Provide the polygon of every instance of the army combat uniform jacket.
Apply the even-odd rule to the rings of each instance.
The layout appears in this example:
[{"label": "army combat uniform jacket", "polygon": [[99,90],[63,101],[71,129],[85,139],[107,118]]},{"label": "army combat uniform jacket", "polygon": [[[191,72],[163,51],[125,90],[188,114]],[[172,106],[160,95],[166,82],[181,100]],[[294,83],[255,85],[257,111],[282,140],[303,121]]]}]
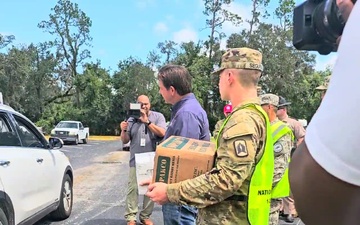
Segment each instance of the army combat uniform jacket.
[{"label": "army combat uniform jacket", "polygon": [[[219,139],[217,152],[215,166],[211,171],[196,178],[188,180],[175,184],[168,184],[167,194],[170,202],[181,204],[187,204],[199,208],[197,224],[203,225],[220,224],[227,225],[234,224],[245,225],[249,224],[247,217],[247,209],[246,196],[248,195],[250,179],[255,168],[255,164],[259,161],[264,151],[266,132],[266,125],[264,117],[257,111],[249,108],[237,109],[242,106],[238,106],[234,109],[230,118],[219,135]],[[245,103],[252,103],[259,104],[258,99],[253,100]],[[240,198],[234,198],[235,195]]]}]

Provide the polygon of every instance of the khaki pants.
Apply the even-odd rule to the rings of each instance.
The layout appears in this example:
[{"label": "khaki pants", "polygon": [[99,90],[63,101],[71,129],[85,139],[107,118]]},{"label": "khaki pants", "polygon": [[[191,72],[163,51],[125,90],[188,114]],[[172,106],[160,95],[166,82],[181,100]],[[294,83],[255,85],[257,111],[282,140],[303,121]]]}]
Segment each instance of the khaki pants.
[{"label": "khaki pants", "polygon": [[283,198],[283,208],[284,214],[293,215],[297,215],[297,211],[296,210],[294,201],[292,197],[292,195],[291,195],[288,197]]},{"label": "khaki pants", "polygon": [[[138,212],[138,187],[136,175],[136,171],[135,167],[130,167],[129,176],[128,186],[126,200],[125,218],[127,222],[128,221],[132,220],[137,221],[136,216]],[[151,215],[154,207],[154,202],[153,202],[146,196],[144,196],[143,202],[143,206],[139,216],[140,220],[148,219]]]}]

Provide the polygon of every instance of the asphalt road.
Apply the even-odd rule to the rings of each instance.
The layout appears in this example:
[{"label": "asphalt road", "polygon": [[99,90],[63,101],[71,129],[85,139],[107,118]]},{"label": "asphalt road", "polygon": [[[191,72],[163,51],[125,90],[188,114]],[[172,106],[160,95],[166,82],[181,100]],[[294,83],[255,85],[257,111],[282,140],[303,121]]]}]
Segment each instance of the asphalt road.
[{"label": "asphalt road", "polygon": [[[126,223],[123,217],[124,214],[126,190],[128,177],[128,166],[129,152],[121,151],[121,143],[118,141],[89,141],[88,144],[70,145],[66,145],[61,149],[69,158],[74,168],[74,201],[73,210],[71,215],[66,221],[53,222],[45,218],[35,225],[125,225]],[[162,225],[162,216],[160,206],[156,206],[153,213],[153,220],[156,225]]]},{"label": "asphalt road", "polygon": [[[75,179],[74,182],[74,202],[72,214],[67,220],[56,222],[51,221],[47,218],[45,218],[34,225],[127,225],[123,217],[125,206],[126,189],[128,177],[128,166],[129,152],[121,150],[122,146],[120,141],[91,141],[87,144],[71,145],[66,145],[61,149],[69,158],[73,166]],[[153,221],[155,225],[163,225],[161,207],[156,204],[152,217]],[[303,223],[294,222],[293,225],[303,225]],[[141,202],[142,196],[141,195],[138,202]],[[285,224],[292,225],[284,222],[281,225]]]}]

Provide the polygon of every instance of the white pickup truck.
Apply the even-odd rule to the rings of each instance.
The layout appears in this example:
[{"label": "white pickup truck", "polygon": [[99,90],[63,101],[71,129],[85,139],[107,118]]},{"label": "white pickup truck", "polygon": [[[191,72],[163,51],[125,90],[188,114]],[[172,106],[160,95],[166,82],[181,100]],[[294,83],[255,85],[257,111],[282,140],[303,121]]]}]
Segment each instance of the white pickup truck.
[{"label": "white pickup truck", "polygon": [[77,144],[81,141],[85,144],[88,142],[89,134],[89,129],[88,127],[84,127],[82,123],[78,121],[60,121],[56,126],[51,132],[51,137],[56,137],[61,139],[65,142],[69,142]]}]

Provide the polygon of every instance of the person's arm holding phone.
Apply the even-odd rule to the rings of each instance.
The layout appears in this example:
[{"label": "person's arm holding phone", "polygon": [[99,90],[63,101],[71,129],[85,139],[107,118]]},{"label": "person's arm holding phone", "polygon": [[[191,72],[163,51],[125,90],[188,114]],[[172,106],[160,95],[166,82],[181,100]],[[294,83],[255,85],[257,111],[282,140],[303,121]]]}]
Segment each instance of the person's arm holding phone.
[{"label": "person's arm holding phone", "polygon": [[359,145],[360,131],[358,124],[360,111],[360,74],[360,32],[359,28],[360,16],[360,4],[353,4],[351,0],[336,0],[340,10],[347,21],[338,50],[338,56],[327,92],[318,110],[308,126],[304,141],[295,152],[290,164],[289,175],[291,188],[296,204],[296,208],[300,217],[306,225],[354,225],[360,223],[360,149]]}]

